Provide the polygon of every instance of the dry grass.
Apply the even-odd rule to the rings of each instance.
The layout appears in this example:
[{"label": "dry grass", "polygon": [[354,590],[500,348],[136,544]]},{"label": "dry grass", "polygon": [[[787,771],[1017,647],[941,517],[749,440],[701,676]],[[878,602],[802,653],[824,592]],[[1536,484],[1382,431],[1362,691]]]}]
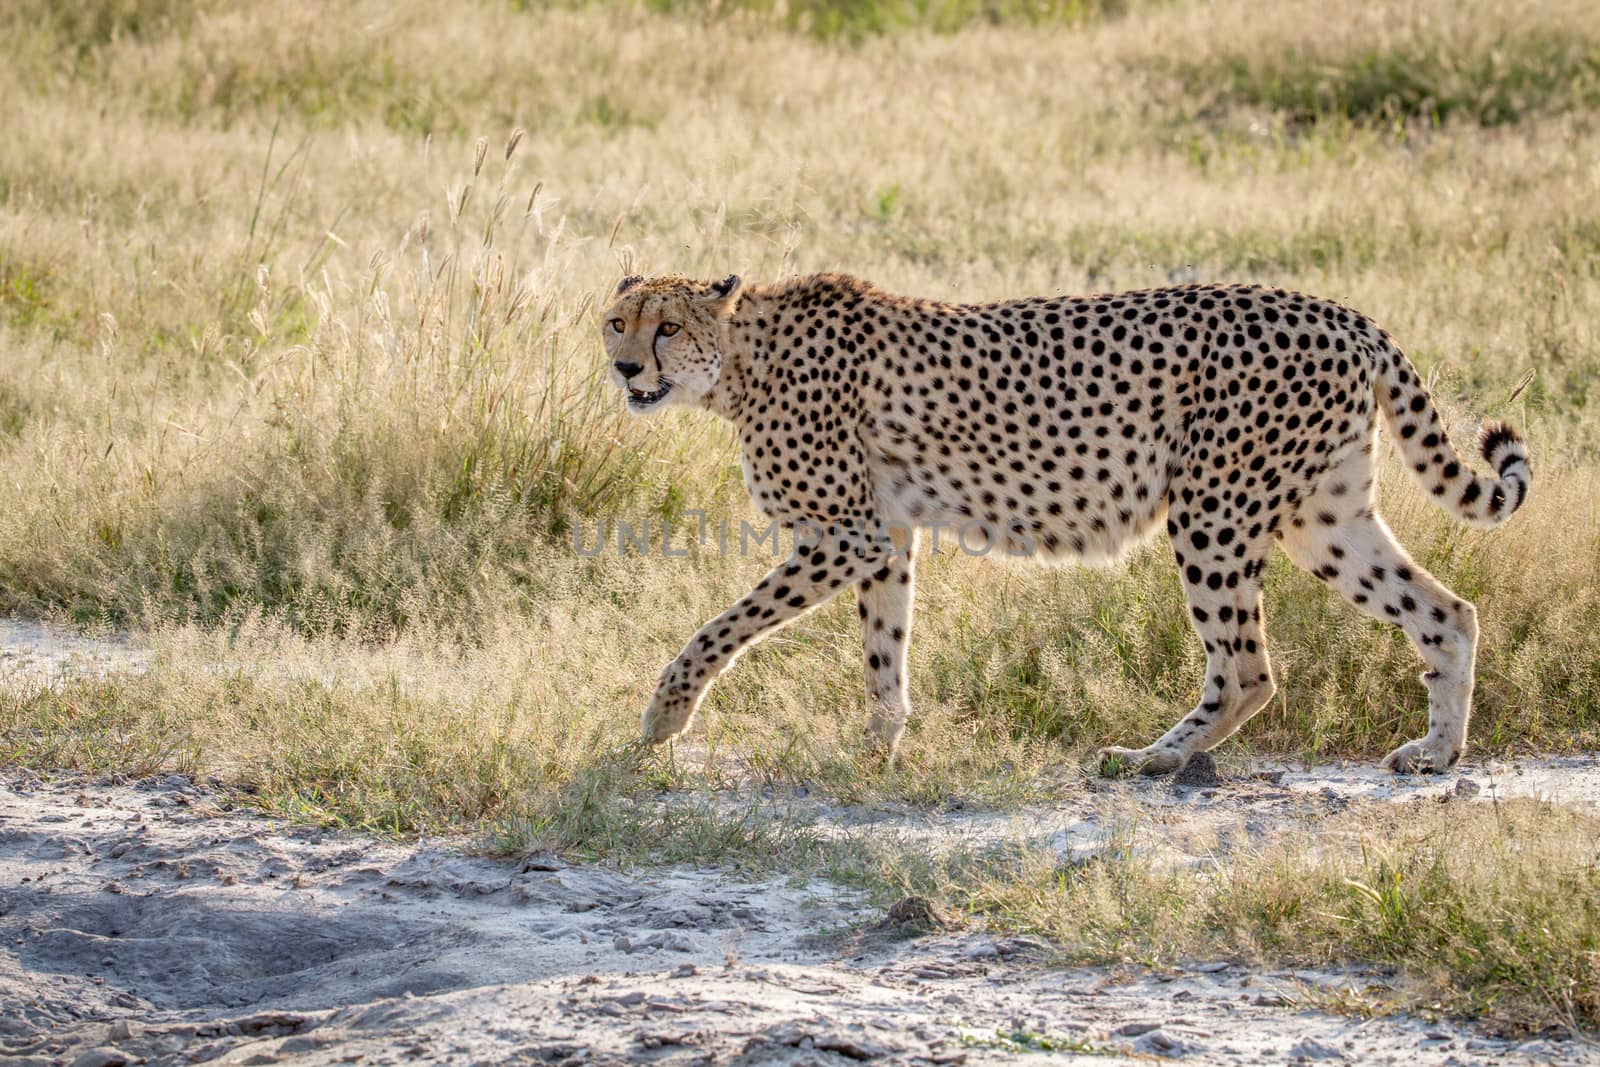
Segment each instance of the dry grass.
[{"label": "dry grass", "polygon": [[[1195,92],[1184,69],[1288,69],[1302,52],[1333,73],[1420,49],[1494,96],[1522,42],[1561,36],[1569,67],[1600,55],[1600,28],[1586,6],[1547,0],[1510,20],[1494,5],[1361,14],[1314,38],[1292,5],[1265,19],[1249,5],[1142,5],[1047,30],[1002,26],[824,44],[755,17],[662,16],[614,6],[524,12],[490,5],[440,23],[427,6],[241,8],[124,2],[97,7],[23,6],[7,17],[14,127],[0,162],[0,355],[0,599],[12,610],[144,628],[196,625],[230,641],[241,619],[268,618],[291,634],[474,649],[513,629],[533,647],[562,647],[564,714],[622,738],[672,647],[762,570],[763,559],[579,559],[568,535],[598,517],[663,518],[697,507],[735,520],[747,516],[728,433],[705,418],[625,421],[597,372],[591,305],[622,268],[763,275],[842,266],[906,291],[981,297],[1215,277],[1267,279],[1349,300],[1387,324],[1461,413],[1512,416],[1534,440],[1539,480],[1529,506],[1508,529],[1487,535],[1453,528],[1395,471],[1384,488],[1387,512],[1425,563],[1480,605],[1485,634],[1475,741],[1481,749],[1592,747],[1600,730],[1600,528],[1595,511],[1600,291],[1593,156],[1600,142],[1586,90],[1540,97],[1507,121],[1390,109],[1374,124],[1358,109]],[[1191,702],[1199,662],[1165,552],[1154,545],[1119,573],[1000,571],[983,562],[941,557],[924,568],[914,677],[919,714],[900,790],[1005,793],[1090,744],[1143,738]],[[1279,561],[1268,594],[1284,696],[1243,735],[1253,751],[1374,754],[1416,728],[1425,699],[1402,639],[1355,616]],[[706,739],[776,773],[855,788],[854,620],[839,603],[746,660],[714,694]],[[426,96],[447,109],[418,126],[394,108]],[[606,687],[581,683],[598,648],[611,648]],[[463,714],[442,692],[429,721]]]},{"label": "dry grass", "polygon": [[[1118,572],[1032,571],[944,555],[923,565],[913,669],[914,721],[900,767],[885,772],[863,757],[855,610],[842,599],[745,658],[712,694],[693,759],[641,758],[628,747],[657,671],[696,626],[748,587],[767,559],[575,554],[569,537],[601,518],[748,517],[731,436],[706,417],[626,421],[600,375],[593,305],[625,269],[753,277],[842,268],[902,291],[975,298],[1222,278],[1278,282],[1350,302],[1385,324],[1428,375],[1463,433],[1475,416],[1512,417],[1532,441],[1537,483],[1518,519],[1492,535],[1452,527],[1393,467],[1383,489],[1390,521],[1427,566],[1479,605],[1483,629],[1474,751],[1573,750],[1600,744],[1600,170],[1600,17],[1577,0],[1463,4],[921,3],[471,5],[442,16],[436,3],[25,2],[0,12],[0,95],[9,116],[0,173],[0,608],[149,633],[158,655],[150,673],[3,695],[0,757],[43,765],[207,770],[257,790],[263,804],[323,820],[399,832],[474,827],[605,855],[813,855],[803,832],[703,803],[664,809],[653,798],[800,781],[837,797],[1016,802],[1046,794],[1087,747],[1147,740],[1193,702],[1201,667],[1166,550],[1151,545]],[[1404,638],[1357,617],[1279,559],[1267,600],[1283,695],[1225,751],[1373,757],[1421,728],[1426,700]],[[1319,953],[1306,930],[1261,951]]]},{"label": "dry grass", "polygon": [[[933,864],[891,860],[888,877],[907,889],[938,894],[993,926],[1049,935],[1064,961],[1166,968],[1187,960],[1224,958],[1250,965],[1326,968],[1355,963],[1376,964],[1394,979],[1345,990],[1340,1009],[1373,1012],[1402,1007],[1481,1017],[1505,1032],[1525,1033],[1549,1026],[1594,1029],[1600,1019],[1600,823],[1591,815],[1529,801],[1489,804],[1434,799],[1400,809],[1390,805],[1360,806],[1238,852],[1221,851],[1185,864],[1162,862],[1113,843],[1091,857],[1067,863],[1054,851],[1026,849],[947,857]],[[1336,1000],[1330,994],[1307,991],[1311,1002]]]}]

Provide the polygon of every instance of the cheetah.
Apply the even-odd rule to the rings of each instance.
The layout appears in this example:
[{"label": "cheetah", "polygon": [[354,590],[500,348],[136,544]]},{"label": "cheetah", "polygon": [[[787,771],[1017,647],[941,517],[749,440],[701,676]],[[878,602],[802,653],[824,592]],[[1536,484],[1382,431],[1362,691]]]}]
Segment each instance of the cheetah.
[{"label": "cheetah", "polygon": [[1493,474],[1480,477],[1460,459],[1414,366],[1372,320],[1335,302],[1274,288],[1225,283],[963,305],[894,295],[845,274],[820,274],[768,286],[631,276],[621,282],[601,324],[612,379],[636,415],[677,405],[711,410],[737,428],[745,483],[758,509],[780,523],[817,529],[745,596],[703,626],[662,673],[641,724],[646,741],[660,743],[686,730],[711,682],[752,644],[851,586],[857,590],[870,733],[892,759],[909,715],[906,672],[917,539],[931,527],[978,527],[1009,555],[1053,562],[1115,562],[1163,521],[1207,665],[1197,706],[1144,749],[1102,748],[1101,769],[1165,774],[1225,739],[1269,703],[1275,692],[1262,608],[1263,574],[1272,543],[1363,611],[1406,632],[1427,667],[1429,730],[1385,757],[1393,772],[1443,772],[1464,752],[1474,680],[1477,611],[1422,568],[1397,541],[1375,508],[1375,445],[1380,412],[1415,478],[1445,511],[1476,527],[1497,527],[1523,504],[1532,477],[1526,448],[1514,430],[1499,421],[1483,426],[1477,448]]}]

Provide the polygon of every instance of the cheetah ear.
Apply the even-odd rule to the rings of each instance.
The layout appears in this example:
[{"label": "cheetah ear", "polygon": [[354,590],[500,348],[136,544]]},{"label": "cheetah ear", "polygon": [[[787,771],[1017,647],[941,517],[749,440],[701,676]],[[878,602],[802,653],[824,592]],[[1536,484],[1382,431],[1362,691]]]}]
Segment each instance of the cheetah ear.
[{"label": "cheetah ear", "polygon": [[619,283],[614,294],[619,296],[633,288],[645,280],[641,275],[630,275],[622,279]]},{"label": "cheetah ear", "polygon": [[738,275],[730,275],[723,280],[710,283],[708,296],[719,314],[730,314],[736,303],[743,283]]}]

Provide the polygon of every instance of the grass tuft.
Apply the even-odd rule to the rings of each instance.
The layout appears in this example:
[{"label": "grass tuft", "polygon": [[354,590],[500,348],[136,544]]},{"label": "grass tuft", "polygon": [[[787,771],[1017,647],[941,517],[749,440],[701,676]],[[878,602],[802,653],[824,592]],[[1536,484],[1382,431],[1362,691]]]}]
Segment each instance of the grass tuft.
[{"label": "grass tuft", "polygon": [[1591,815],[1532,801],[1497,804],[1418,802],[1405,808],[1363,807],[1239,854],[1177,865],[1115,846],[1089,860],[1063,865],[1053,854],[1030,852],[997,861],[968,857],[933,875],[943,893],[1000,928],[1049,935],[1068,962],[1166,967],[1186,959],[1215,958],[1312,968],[1376,962],[1399,978],[1388,1007],[1418,1007],[1487,1018],[1510,1032],[1528,1033],[1550,1026],[1593,1029],[1600,1021],[1600,823]]}]

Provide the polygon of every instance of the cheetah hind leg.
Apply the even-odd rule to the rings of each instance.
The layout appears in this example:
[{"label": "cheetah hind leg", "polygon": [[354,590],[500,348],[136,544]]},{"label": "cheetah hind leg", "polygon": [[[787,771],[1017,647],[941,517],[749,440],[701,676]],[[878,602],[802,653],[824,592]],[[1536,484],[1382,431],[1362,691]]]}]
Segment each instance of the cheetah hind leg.
[{"label": "cheetah hind leg", "polygon": [[1410,557],[1378,516],[1369,514],[1337,516],[1337,524],[1309,523],[1286,532],[1282,545],[1293,562],[1316,575],[1369,616],[1400,627],[1409,637],[1428,668],[1421,678],[1429,693],[1429,727],[1426,735],[1401,745],[1385,758],[1382,766],[1396,773],[1443,773],[1455,764],[1465,748],[1473,687],[1475,654],[1478,629],[1474,606],[1454,595]]}]

